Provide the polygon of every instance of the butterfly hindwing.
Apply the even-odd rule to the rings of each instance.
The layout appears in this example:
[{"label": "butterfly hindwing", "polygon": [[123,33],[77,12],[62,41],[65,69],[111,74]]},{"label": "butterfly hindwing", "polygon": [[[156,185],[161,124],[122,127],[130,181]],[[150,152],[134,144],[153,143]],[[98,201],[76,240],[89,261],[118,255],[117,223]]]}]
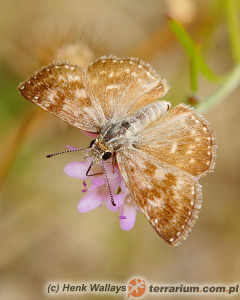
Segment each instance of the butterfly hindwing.
[{"label": "butterfly hindwing", "polygon": [[95,133],[99,132],[101,128],[106,122],[102,109],[93,92],[88,76],[84,70],[78,66],[65,63],[54,63],[44,68],[31,77],[25,82],[20,84],[18,88],[21,94],[27,99],[36,104],[45,110],[74,126],[83,130]]},{"label": "butterfly hindwing", "polygon": [[161,237],[171,245],[178,245],[182,240],[186,238],[188,233],[195,223],[201,203],[202,196],[201,191],[201,185],[189,174],[167,164],[157,161],[152,157],[141,151],[132,149],[125,149],[124,152],[117,153],[117,160],[120,172],[133,198],[138,206],[147,218],[152,226]]},{"label": "butterfly hindwing", "polygon": [[192,108],[184,104],[180,104],[168,112],[162,117],[150,124],[147,128],[136,135],[134,144],[136,148],[152,156],[159,161],[165,162],[182,170],[196,177],[204,175],[214,169],[216,154],[216,147],[215,138],[208,122],[202,117]]}]

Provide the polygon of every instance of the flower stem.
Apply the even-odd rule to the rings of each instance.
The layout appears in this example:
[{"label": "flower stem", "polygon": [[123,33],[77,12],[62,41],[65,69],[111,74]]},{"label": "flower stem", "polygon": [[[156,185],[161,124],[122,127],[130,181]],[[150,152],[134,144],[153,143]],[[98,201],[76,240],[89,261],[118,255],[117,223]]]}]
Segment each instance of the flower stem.
[{"label": "flower stem", "polygon": [[237,65],[232,71],[223,85],[213,94],[207,98],[201,103],[196,107],[196,108],[199,113],[203,113],[213,108],[214,107],[226,98],[231,92],[235,90],[240,83],[240,65]]},{"label": "flower stem", "polygon": [[238,5],[237,0],[228,0],[226,1],[225,2],[225,10],[227,23],[229,34],[230,41],[230,45],[232,50],[232,56],[236,63],[240,63],[240,35],[238,15]]}]

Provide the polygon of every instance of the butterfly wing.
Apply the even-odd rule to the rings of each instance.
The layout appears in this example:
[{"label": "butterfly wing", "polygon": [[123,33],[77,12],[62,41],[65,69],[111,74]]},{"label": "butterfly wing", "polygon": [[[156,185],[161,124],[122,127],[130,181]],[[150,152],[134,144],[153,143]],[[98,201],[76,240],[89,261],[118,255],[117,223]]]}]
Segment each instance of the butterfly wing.
[{"label": "butterfly wing", "polygon": [[158,161],[164,162],[170,165],[178,168],[196,177],[204,175],[214,169],[216,154],[216,145],[214,135],[210,128],[209,123],[192,108],[186,105],[182,104],[177,106],[165,114],[165,115],[149,125],[146,129],[140,132],[135,136],[134,145],[136,148],[154,157]]},{"label": "butterfly wing", "polygon": [[98,133],[107,122],[112,123],[122,120],[148,104],[154,102],[165,94],[168,89],[167,83],[147,64],[135,58],[121,59],[112,56],[110,57],[103,57],[99,59],[88,68],[88,74],[78,66],[62,63],[52,64],[38,72],[25,82],[19,85],[19,91],[24,97],[43,108],[45,110],[76,127],[89,132]]},{"label": "butterfly wing", "polygon": [[191,175],[165,163],[160,162],[143,152],[136,149],[128,149],[123,152],[117,153],[117,161],[122,176],[130,192],[136,203],[158,234],[171,245],[178,245],[187,235],[193,226],[197,217],[198,211],[201,206],[201,201],[202,197],[201,190],[201,186]]},{"label": "butterfly wing", "polygon": [[101,57],[87,69],[93,86],[94,92],[100,103],[105,114],[105,118],[113,123],[122,120],[131,115],[143,107],[159,99],[167,92],[168,88],[166,81],[161,78],[151,67],[151,66],[140,60],[134,58],[122,59],[111,56],[109,57]]},{"label": "butterfly wing", "polygon": [[65,63],[53,63],[39,71],[25,82],[20,84],[18,88],[20,92],[24,97],[42,108],[52,114],[76,127],[89,132],[98,133],[106,121],[103,111],[99,102],[96,98],[87,74],[83,69],[78,66]]}]

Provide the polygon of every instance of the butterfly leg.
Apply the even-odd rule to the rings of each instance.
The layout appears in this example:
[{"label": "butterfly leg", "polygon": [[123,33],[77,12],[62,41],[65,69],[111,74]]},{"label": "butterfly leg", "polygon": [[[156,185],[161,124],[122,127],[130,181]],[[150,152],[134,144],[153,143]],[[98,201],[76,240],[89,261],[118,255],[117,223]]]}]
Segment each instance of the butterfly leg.
[{"label": "butterfly leg", "polygon": [[113,153],[112,158],[113,174],[114,172],[114,166],[116,163],[116,157],[115,153]]},{"label": "butterfly leg", "polygon": [[94,165],[91,163],[86,173],[86,176],[90,176],[88,177],[93,176],[100,175],[104,174],[101,172],[93,174],[89,174],[89,170],[90,171],[92,166]]}]

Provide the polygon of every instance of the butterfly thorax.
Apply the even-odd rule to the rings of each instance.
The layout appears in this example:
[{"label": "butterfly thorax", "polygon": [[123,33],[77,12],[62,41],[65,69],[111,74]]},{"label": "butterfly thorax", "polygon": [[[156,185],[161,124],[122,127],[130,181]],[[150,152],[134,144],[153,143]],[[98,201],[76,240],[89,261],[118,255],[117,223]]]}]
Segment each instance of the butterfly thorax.
[{"label": "butterfly thorax", "polygon": [[114,124],[108,124],[102,128],[93,146],[93,150],[90,155],[100,159],[104,153],[109,152],[114,153],[119,151],[130,144],[134,144],[134,138],[140,130],[141,131],[157,119],[161,117],[170,107],[170,103],[163,101],[157,101],[146,106],[141,109],[131,116],[122,121],[118,122]]}]

